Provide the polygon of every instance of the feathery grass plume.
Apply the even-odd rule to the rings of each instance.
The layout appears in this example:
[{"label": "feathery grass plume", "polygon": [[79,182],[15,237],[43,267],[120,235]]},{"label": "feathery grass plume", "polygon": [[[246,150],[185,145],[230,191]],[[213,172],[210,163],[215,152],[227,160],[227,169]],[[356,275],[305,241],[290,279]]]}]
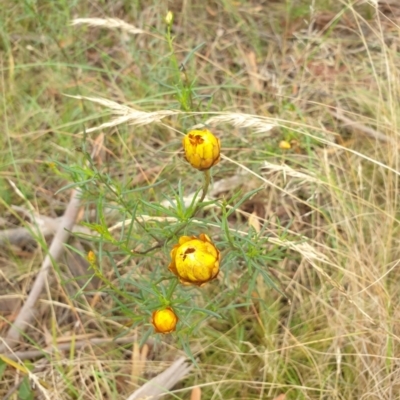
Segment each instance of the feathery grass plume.
[{"label": "feathery grass plume", "polygon": [[[221,123],[229,123],[237,127],[254,129],[254,132],[258,133],[267,132],[280,125],[276,119],[265,117],[259,117],[242,113],[227,113],[212,117],[205,121],[204,125],[211,125]],[[360,152],[333,142],[324,138],[302,131],[296,130],[300,134],[305,135],[325,145],[351,153],[387,170],[391,171],[400,176],[400,172],[384,163],[379,161]],[[192,129],[197,129],[201,125],[197,125]]]},{"label": "feathery grass plume", "polygon": [[236,127],[245,128],[249,128],[254,129],[255,133],[260,133],[267,132],[271,130],[278,125],[274,119],[270,118],[259,118],[251,115],[240,113],[226,113],[209,118],[205,123],[207,125],[211,125],[221,123],[227,123],[231,124]]},{"label": "feathery grass plume", "polygon": [[121,29],[121,30],[131,34],[139,34],[146,33],[146,31],[135,27],[129,24],[122,20],[115,18],[74,18],[71,23],[72,26],[77,25],[84,25],[93,26],[111,29]]},{"label": "feathery grass plume", "polygon": [[117,117],[110,121],[102,124],[99,126],[90,128],[86,130],[87,133],[120,125],[124,123],[128,123],[132,125],[143,126],[155,122],[160,122],[163,118],[181,113],[180,111],[174,110],[163,110],[151,112],[140,111],[107,99],[79,96],[66,95],[76,99],[91,101],[102,105],[112,110]]},{"label": "feathery grass plume", "polygon": [[261,170],[264,172],[282,172],[285,176],[289,176],[295,178],[301,179],[305,182],[309,182],[323,184],[324,182],[316,178],[304,173],[297,171],[293,169],[289,166],[284,164],[280,165],[269,163],[268,161],[264,161],[262,165]]}]

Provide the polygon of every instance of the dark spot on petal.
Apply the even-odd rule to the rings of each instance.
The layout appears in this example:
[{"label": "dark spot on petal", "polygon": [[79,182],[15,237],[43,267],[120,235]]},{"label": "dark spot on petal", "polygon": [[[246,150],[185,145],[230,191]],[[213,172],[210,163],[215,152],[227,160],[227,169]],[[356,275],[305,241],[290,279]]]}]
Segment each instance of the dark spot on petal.
[{"label": "dark spot on petal", "polygon": [[189,140],[192,146],[196,146],[200,144],[204,143],[204,139],[199,135],[188,134]]},{"label": "dark spot on petal", "polygon": [[197,144],[201,144],[204,143],[204,139],[200,136],[198,135],[194,138],[196,138]]},{"label": "dark spot on petal", "polygon": [[187,255],[195,252],[197,250],[194,248],[189,248],[185,250],[184,254],[182,254],[182,258],[183,262],[185,260]]}]

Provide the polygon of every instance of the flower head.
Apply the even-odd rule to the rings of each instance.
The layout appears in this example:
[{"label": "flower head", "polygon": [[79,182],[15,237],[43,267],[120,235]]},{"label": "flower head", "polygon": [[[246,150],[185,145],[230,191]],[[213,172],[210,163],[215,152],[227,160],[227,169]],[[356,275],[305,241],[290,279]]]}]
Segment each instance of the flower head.
[{"label": "flower head", "polygon": [[181,236],[178,244],[174,246],[171,252],[171,262],[169,266],[169,270],[179,277],[180,283],[187,285],[196,285],[200,286],[207,282],[216,278],[219,272],[219,268],[221,256],[219,251],[212,242],[210,238],[205,234],[200,234],[198,238],[194,236]]},{"label": "flower head", "polygon": [[206,170],[217,164],[220,160],[220,140],[213,135],[208,129],[204,129],[202,130],[193,130],[187,133],[182,142],[186,160],[195,168],[199,170]]},{"label": "flower head", "polygon": [[175,331],[176,326],[178,321],[178,317],[177,316],[171,307],[167,307],[167,308],[159,310],[154,311],[152,315],[152,323],[156,332],[166,334]]}]

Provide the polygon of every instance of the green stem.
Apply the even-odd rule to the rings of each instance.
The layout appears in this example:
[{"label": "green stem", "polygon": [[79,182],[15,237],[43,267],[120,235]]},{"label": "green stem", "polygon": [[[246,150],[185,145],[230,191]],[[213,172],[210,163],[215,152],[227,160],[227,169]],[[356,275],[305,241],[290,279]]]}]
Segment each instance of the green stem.
[{"label": "green stem", "polygon": [[[184,65],[179,66],[178,60],[175,54],[173,43],[173,39],[171,31],[171,25],[167,25],[167,31],[166,38],[171,55],[170,57],[174,72],[175,70],[180,93],[178,98],[181,105],[181,110],[188,112],[193,112],[194,110],[192,91],[191,85]],[[196,119],[194,115],[190,115],[194,122],[196,125]],[[183,75],[182,78],[181,71]]]},{"label": "green stem", "polygon": [[[211,178],[210,169],[204,171],[204,181],[203,186],[202,195],[195,208],[190,218],[192,218],[196,215],[200,208],[199,204],[204,201],[205,198],[209,188],[211,182]],[[175,236],[179,234],[187,225],[187,223],[174,231],[173,233],[169,238],[162,242],[158,242],[158,244],[142,252],[135,252],[135,254],[142,254],[142,255],[159,248],[162,247],[166,240],[169,240],[170,238]]]},{"label": "green stem", "polygon": [[211,178],[210,169],[204,171],[204,179],[203,190],[202,195],[199,201],[200,204],[205,198],[208,191],[211,180]]},{"label": "green stem", "polygon": [[171,285],[168,290],[166,298],[168,298],[167,299],[169,303],[176,287],[178,284],[178,280],[177,278],[173,280]]}]

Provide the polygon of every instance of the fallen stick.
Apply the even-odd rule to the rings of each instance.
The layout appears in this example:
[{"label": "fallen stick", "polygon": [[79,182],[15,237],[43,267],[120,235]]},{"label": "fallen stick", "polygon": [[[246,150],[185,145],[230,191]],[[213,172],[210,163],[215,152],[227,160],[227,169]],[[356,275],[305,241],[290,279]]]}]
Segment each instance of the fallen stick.
[{"label": "fallen stick", "polygon": [[[86,346],[100,346],[108,344],[129,344],[134,342],[138,339],[132,336],[133,337],[111,338],[92,338],[85,340],[76,341],[75,343],[71,342],[59,344],[59,345],[41,349],[42,350],[32,350],[13,352],[7,355],[8,358],[14,361],[20,361],[29,359],[33,359],[46,356],[61,351],[69,351],[73,346],[76,350],[84,348]],[[154,343],[150,340],[146,342],[152,345]]]},{"label": "fallen stick", "polygon": [[[38,240],[38,235],[47,238],[55,234],[62,221],[63,217],[53,218],[40,215],[41,216],[35,217],[35,222],[39,231],[38,233],[34,231],[35,226],[29,229],[28,227],[21,227],[6,229],[0,231],[0,247],[10,245],[21,247],[35,244]],[[86,227],[74,226],[72,230],[73,232],[84,233],[88,233],[90,232]],[[37,224],[38,219],[42,224]]]},{"label": "fallen stick", "polygon": [[[27,329],[34,317],[34,306],[41,293],[47,278],[49,270],[53,264],[57,262],[64,250],[64,244],[68,240],[69,234],[75,224],[81,205],[81,190],[77,189],[72,192],[70,201],[60,222],[59,226],[44,260],[29,294],[24,304],[14,322],[11,326],[4,340],[4,342],[0,347],[0,353],[8,352],[18,344],[21,334]],[[101,134],[96,140],[91,156],[93,158],[99,154],[102,146],[103,138]]]},{"label": "fallen stick", "polygon": [[157,376],[153,378],[142,386],[128,397],[127,400],[142,400],[146,399],[157,400],[163,395],[168,394],[173,387],[181,380],[184,379],[192,368],[192,365],[183,356],[175,361],[171,366]]},{"label": "fallen stick", "polygon": [[64,248],[64,244],[67,240],[69,236],[69,232],[74,225],[78,215],[80,207],[80,196],[81,194],[79,190],[74,190],[69,203],[61,221],[58,229],[54,237],[47,255],[44,260],[27,299],[14,322],[7,333],[5,340],[7,346],[0,346],[0,353],[5,352],[7,347],[12,348],[16,346],[22,333],[25,331],[34,317],[34,307],[36,302],[42,291],[44,285],[47,278],[49,269],[60,257]]}]

